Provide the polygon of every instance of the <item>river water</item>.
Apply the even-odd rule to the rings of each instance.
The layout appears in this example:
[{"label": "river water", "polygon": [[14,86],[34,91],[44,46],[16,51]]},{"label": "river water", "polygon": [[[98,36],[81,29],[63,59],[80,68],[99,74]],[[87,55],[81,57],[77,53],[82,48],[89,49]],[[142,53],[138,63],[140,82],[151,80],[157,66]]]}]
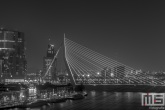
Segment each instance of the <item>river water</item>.
[{"label": "river water", "polygon": [[[34,108],[32,109],[28,108],[25,110],[149,110],[149,107],[147,107],[141,106],[141,93],[139,92],[110,92],[102,91],[104,92],[98,91],[88,91],[88,95],[85,99],[79,100],[67,100],[66,102],[50,104],[42,106],[42,107]],[[22,110],[17,108],[13,110]]]}]

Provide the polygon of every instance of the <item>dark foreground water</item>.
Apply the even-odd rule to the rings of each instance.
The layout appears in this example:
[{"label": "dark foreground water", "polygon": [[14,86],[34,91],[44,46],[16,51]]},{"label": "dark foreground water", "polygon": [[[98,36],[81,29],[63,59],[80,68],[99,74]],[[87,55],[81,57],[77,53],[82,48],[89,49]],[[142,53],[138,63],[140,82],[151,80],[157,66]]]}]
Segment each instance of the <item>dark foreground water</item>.
[{"label": "dark foreground water", "polygon": [[[147,107],[141,106],[141,93],[139,92],[106,92],[90,91],[89,90],[88,95],[85,99],[79,100],[67,100],[66,102],[58,103],[51,104],[36,108],[31,109],[29,108],[25,109],[28,110],[149,110],[149,107]],[[22,110],[17,108],[13,110]]]}]

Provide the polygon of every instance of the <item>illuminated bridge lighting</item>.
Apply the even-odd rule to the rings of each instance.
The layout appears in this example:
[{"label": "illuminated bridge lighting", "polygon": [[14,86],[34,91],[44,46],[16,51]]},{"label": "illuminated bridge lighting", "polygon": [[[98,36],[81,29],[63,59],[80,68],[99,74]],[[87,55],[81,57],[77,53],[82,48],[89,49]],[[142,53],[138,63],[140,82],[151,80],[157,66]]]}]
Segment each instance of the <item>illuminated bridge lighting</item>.
[{"label": "illuminated bridge lighting", "polygon": [[13,40],[0,40],[0,42],[16,42]]},{"label": "illuminated bridge lighting", "polygon": [[[69,74],[67,75],[72,77],[73,83],[78,84],[84,83],[86,85],[155,85],[165,85],[165,81],[161,80],[164,78],[157,78],[155,75],[157,74],[152,74],[141,72],[143,71],[138,71],[131,67],[112,59],[105,56],[90,49],[70,40],[66,38],[64,38],[64,42],[65,58],[68,68]],[[61,47],[60,47],[57,52],[47,71],[44,76],[45,77],[48,73],[49,70]]]},{"label": "illuminated bridge lighting", "polygon": [[0,50],[14,50],[14,48],[0,48]]},{"label": "illuminated bridge lighting", "polygon": [[71,73],[76,84],[78,84],[82,82],[86,84],[107,85],[113,84],[117,84],[140,85],[150,85],[165,84],[160,80],[158,79],[148,78],[148,75],[144,75],[143,73],[139,73],[133,68],[117,61],[107,57],[92,50],[79,44],[72,41],[66,38],[64,39],[65,49],[65,55],[68,65],[70,68]]}]

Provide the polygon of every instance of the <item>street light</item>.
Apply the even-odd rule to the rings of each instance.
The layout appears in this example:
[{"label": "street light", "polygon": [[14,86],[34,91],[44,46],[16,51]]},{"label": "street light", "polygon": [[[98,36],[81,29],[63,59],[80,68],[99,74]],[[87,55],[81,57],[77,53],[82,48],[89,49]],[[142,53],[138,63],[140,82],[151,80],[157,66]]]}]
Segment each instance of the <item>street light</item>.
[{"label": "street light", "polygon": [[111,77],[114,77],[114,73],[111,73]]}]

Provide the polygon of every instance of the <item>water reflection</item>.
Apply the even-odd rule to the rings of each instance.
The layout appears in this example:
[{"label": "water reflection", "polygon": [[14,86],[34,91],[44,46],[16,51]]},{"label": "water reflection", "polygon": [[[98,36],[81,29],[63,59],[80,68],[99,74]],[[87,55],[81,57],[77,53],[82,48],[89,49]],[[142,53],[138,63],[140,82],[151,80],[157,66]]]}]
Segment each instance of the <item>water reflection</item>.
[{"label": "water reflection", "polygon": [[[125,92],[109,92],[103,91],[105,92],[91,91],[90,91],[89,90],[88,95],[85,99],[79,100],[67,100],[66,102],[58,103],[50,103],[49,105],[36,108],[32,109],[29,108],[25,110],[69,110],[67,109],[76,110],[111,110],[139,110],[139,109],[143,110],[147,109],[141,106],[141,93]],[[17,110],[22,110],[20,109],[14,109]]]},{"label": "water reflection", "polygon": [[130,102],[133,95],[131,92],[126,92],[126,96],[128,100],[126,101]]},{"label": "water reflection", "polygon": [[103,91],[103,96],[106,96],[107,94],[107,92],[105,91]]},{"label": "water reflection", "polygon": [[92,98],[93,97],[96,95],[96,91],[91,91]]},{"label": "water reflection", "polygon": [[63,108],[64,107],[64,103],[60,103],[60,107]]}]

